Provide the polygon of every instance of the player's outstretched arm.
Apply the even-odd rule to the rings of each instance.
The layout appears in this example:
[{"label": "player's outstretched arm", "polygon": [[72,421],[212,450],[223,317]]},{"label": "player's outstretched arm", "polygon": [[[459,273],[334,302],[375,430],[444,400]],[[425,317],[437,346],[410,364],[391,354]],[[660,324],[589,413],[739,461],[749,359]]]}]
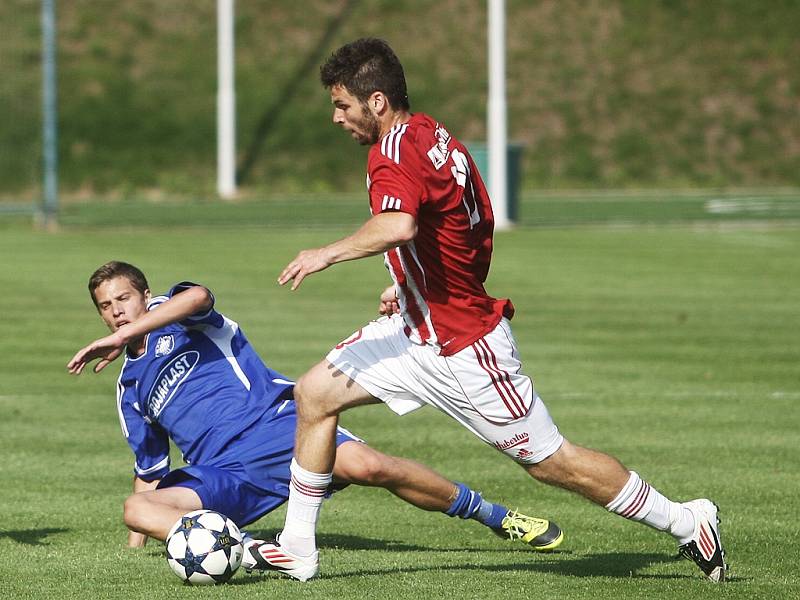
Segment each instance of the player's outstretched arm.
[{"label": "player's outstretched arm", "polygon": [[375,255],[405,244],[416,238],[417,226],[414,216],[401,212],[390,212],[375,215],[352,235],[324,247],[301,251],[294,260],[284,268],[277,281],[281,286],[293,280],[291,289],[296,290],[306,276],[325,269],[333,264]]},{"label": "player's outstretched arm", "polygon": [[102,338],[97,339],[77,352],[67,364],[67,369],[70,374],[78,375],[82,372],[86,365],[96,359],[100,359],[93,369],[95,373],[99,372],[116,359],[121,353],[127,342],[123,341],[124,337],[119,335],[119,330]]},{"label": "player's outstretched arm", "polygon": [[97,339],[77,352],[67,364],[68,373],[79,375],[88,363],[100,358],[93,370],[98,373],[119,356],[124,348],[130,341],[138,339],[155,330],[183,320],[193,315],[206,312],[211,308],[213,300],[210,291],[201,286],[193,286],[174,296],[158,306],[157,310],[148,311],[136,321],[123,325],[110,335]]}]

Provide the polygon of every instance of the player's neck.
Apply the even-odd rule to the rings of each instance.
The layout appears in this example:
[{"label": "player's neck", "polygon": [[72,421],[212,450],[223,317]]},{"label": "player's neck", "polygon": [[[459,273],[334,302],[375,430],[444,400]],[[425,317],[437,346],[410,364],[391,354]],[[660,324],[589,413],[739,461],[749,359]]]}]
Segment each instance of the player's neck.
[{"label": "player's neck", "polygon": [[142,337],[134,340],[132,340],[127,344],[127,348],[130,355],[137,358],[145,352],[146,346],[145,339],[146,341],[146,336]]},{"label": "player's neck", "polygon": [[410,112],[400,110],[402,111],[393,111],[387,112],[382,122],[381,130],[379,139],[384,137],[394,127],[408,122],[412,116]]}]

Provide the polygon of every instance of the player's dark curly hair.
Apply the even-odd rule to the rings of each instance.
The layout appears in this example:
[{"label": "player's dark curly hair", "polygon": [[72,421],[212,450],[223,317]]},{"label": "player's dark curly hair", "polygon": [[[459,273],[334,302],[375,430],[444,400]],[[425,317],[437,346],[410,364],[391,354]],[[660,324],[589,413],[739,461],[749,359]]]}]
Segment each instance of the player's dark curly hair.
[{"label": "player's dark curly hair", "polygon": [[136,290],[143,294],[150,288],[145,276],[142,271],[133,265],[120,261],[110,261],[97,269],[91,276],[89,280],[88,287],[91,297],[96,307],[97,301],[95,295],[95,291],[102,283],[118,277],[124,277],[128,279]]},{"label": "player's dark curly hair", "polygon": [[403,67],[391,47],[384,40],[373,38],[362,38],[347,44],[336,50],[320,68],[321,83],[328,89],[336,85],[342,85],[363,104],[377,90],[385,94],[392,108],[399,110],[409,110],[410,106]]}]

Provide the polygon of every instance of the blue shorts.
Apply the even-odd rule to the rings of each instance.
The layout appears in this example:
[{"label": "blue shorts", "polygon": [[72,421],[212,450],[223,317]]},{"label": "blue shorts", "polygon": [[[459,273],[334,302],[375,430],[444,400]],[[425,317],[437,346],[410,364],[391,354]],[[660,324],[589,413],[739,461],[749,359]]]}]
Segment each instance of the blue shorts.
[{"label": "blue shorts", "polygon": [[[295,404],[290,400],[277,414],[255,424],[229,443],[221,454],[204,465],[191,465],[171,471],[159,482],[158,489],[178,486],[193,489],[201,499],[203,507],[226,515],[241,527],[253,522],[280,506],[289,498],[290,464],[293,456],[296,421]],[[363,441],[343,428],[338,428],[336,442],[337,446],[348,441]],[[331,492],[343,486],[331,487]]]}]

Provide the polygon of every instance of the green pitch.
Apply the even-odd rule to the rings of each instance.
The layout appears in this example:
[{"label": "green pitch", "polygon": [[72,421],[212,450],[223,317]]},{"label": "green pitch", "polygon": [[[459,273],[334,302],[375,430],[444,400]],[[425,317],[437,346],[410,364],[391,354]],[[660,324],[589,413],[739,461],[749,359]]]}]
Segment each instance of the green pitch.
[{"label": "green pitch", "polygon": [[[576,442],[610,451],[671,497],[684,500],[707,494],[722,506],[722,531],[732,567],[730,581],[719,589],[703,580],[691,562],[674,560],[675,546],[668,537],[611,515],[577,497],[533,482],[517,467],[429,408],[401,419],[380,406],[349,412],[342,423],[380,449],[420,460],[510,506],[558,521],[567,539],[556,554],[539,555],[489,535],[481,526],[415,510],[380,490],[350,488],[325,504],[320,529],[324,578],[305,585],[274,577],[237,574],[229,585],[212,589],[183,587],[169,571],[158,542],[137,551],[126,550],[120,507],[130,488],[131,456],[119,430],[114,397],[116,366],[97,376],[68,377],[63,366],[78,347],[104,332],[84,288],[92,269],[111,258],[129,260],[146,270],[156,293],[181,278],[204,283],[217,293],[219,309],[238,320],[271,367],[295,377],[375,313],[378,292],[387,280],[379,258],[343,265],[309,278],[294,294],[274,284],[279,270],[299,249],[344,235],[345,230],[257,229],[73,229],[53,235],[31,233],[26,227],[6,224],[0,229],[2,334],[0,346],[0,597],[7,598],[346,598],[676,598],[800,598],[797,556],[800,423],[797,406],[800,401],[800,230],[795,227],[769,228],[747,224],[724,228],[660,227],[522,229],[498,235],[489,291],[513,298],[518,312],[513,324],[527,370],[565,435]],[[282,526],[283,510],[249,528],[267,535]]]}]

